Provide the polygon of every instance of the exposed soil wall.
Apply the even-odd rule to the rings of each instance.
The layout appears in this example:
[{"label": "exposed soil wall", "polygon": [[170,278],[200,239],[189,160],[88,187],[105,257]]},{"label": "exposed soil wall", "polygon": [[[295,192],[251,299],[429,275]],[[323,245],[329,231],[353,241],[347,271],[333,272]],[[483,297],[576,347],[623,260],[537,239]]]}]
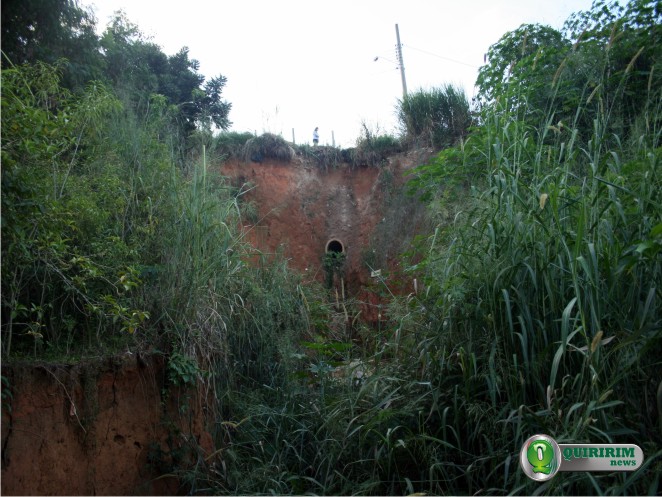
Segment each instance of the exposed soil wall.
[{"label": "exposed soil wall", "polygon": [[3,495],[175,495],[179,490],[179,482],[174,478],[154,478],[163,474],[163,465],[177,450],[168,434],[175,428],[194,437],[204,451],[211,453],[213,446],[210,434],[205,430],[203,411],[195,393],[166,387],[164,358],[159,355],[138,359],[134,354],[77,365],[2,365],[2,375],[9,381],[3,387],[2,424],[2,478],[1,489]]},{"label": "exposed soil wall", "polygon": [[[429,155],[429,150],[395,156],[381,166],[351,168],[347,163],[327,168],[298,157],[290,163],[268,160],[247,163],[232,161],[221,166],[221,172],[236,186],[246,185],[252,188],[245,196],[244,202],[253,202],[257,210],[253,219],[244,218],[244,226],[248,231],[248,239],[265,253],[283,252],[291,267],[305,275],[309,280],[324,281],[323,257],[329,240],[337,240],[342,243],[346,254],[345,283],[352,294],[357,294],[371,279],[371,269],[367,263],[368,251],[387,250],[382,243],[375,243],[375,236],[379,231],[386,242],[400,241],[416,229],[415,223],[419,217],[410,212],[408,217],[396,219],[403,212],[391,212],[399,207],[390,205],[395,190],[400,190],[405,180],[404,174],[412,168],[421,164]],[[420,204],[416,209],[423,210]]]}]

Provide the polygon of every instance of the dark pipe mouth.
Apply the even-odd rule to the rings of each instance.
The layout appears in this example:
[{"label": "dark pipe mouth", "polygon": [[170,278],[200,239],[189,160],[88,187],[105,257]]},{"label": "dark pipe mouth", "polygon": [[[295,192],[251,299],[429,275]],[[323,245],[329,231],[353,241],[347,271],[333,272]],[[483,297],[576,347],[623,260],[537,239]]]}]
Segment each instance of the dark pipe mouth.
[{"label": "dark pipe mouth", "polygon": [[341,241],[340,241],[336,239],[332,239],[327,242],[325,252],[328,253],[344,253],[344,246]]}]

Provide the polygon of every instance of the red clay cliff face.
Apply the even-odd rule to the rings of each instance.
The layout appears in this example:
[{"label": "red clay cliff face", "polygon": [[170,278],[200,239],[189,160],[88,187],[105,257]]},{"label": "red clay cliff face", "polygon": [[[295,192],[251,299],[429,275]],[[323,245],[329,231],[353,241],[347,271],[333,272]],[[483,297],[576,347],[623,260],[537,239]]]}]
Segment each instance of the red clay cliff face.
[{"label": "red clay cliff face", "polygon": [[[163,473],[158,464],[164,464],[173,452],[168,436],[173,425],[195,438],[203,451],[209,454],[214,450],[211,436],[204,428],[205,421],[195,394],[187,398],[186,393],[174,388],[165,388],[168,393],[164,398],[165,365],[162,357],[154,356],[138,360],[134,354],[101,362],[76,365],[22,365],[3,366],[2,375],[8,380],[11,397],[3,395],[2,416],[2,495],[172,495],[178,492],[179,483],[173,478],[153,479]],[[180,416],[184,405],[187,415]]]},{"label": "red clay cliff face", "polygon": [[262,252],[271,253],[281,250],[292,268],[319,281],[323,281],[322,262],[328,240],[337,240],[341,242],[346,253],[349,267],[358,268],[361,247],[368,245],[368,238],[379,218],[380,192],[376,186],[380,170],[376,168],[365,168],[354,171],[344,167],[325,171],[313,166],[266,161],[258,164],[230,163],[223,166],[221,171],[235,183],[246,182],[254,187],[247,195],[247,200],[255,202],[259,210],[258,219],[254,225],[244,219],[244,227],[250,230],[250,239]]},{"label": "red clay cliff face", "polygon": [[[248,185],[253,188],[246,194],[244,201],[253,201],[259,211],[253,220],[244,219],[243,225],[249,232],[248,239],[264,253],[282,252],[289,261],[289,266],[305,275],[304,280],[324,281],[326,276],[322,265],[327,243],[332,240],[340,241],[346,254],[345,282],[350,292],[356,294],[370,279],[371,270],[366,262],[367,252],[373,249],[372,242],[376,230],[385,219],[386,207],[384,203],[389,191],[402,186],[404,172],[421,163],[421,156],[416,154],[397,156],[383,166],[351,168],[345,164],[326,169],[298,158],[289,163],[266,160],[260,163],[242,163],[234,161],[225,164],[219,169],[235,186]],[[400,238],[401,226],[391,225],[393,237]]]}]

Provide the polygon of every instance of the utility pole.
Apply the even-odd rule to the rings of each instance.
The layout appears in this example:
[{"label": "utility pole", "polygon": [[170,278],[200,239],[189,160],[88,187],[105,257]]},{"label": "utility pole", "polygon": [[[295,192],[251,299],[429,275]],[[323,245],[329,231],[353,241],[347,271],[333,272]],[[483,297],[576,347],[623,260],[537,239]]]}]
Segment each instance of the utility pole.
[{"label": "utility pole", "polygon": [[407,90],[406,83],[404,66],[402,52],[402,47],[400,41],[399,30],[397,22],[395,25],[397,43],[396,50],[401,73],[402,84],[403,90],[403,101],[407,96]]}]

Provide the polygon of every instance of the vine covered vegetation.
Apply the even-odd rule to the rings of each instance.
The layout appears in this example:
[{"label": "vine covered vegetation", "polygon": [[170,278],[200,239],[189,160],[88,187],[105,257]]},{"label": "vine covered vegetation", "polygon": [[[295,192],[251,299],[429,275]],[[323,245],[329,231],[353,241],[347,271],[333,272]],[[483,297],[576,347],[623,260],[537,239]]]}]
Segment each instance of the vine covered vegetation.
[{"label": "vine covered vegetation", "polygon": [[[291,146],[277,136],[228,133],[230,104],[222,99],[223,75],[206,81],[185,49],[169,57],[120,14],[100,38],[93,34],[93,18],[70,1],[29,2],[61,13],[62,22],[30,31],[29,9],[11,9],[21,2],[3,2],[2,126],[2,359],[74,360],[132,349],[166,355],[170,383],[205,390],[217,453],[205,454],[187,434],[176,433],[195,457],[183,465],[161,454],[185,492],[205,494],[457,494],[661,494],[662,465],[662,4],[657,0],[632,0],[626,5],[596,0],[590,10],[572,15],[561,30],[526,24],[495,42],[478,77],[479,94],[472,105],[453,85],[413,93],[398,104],[402,137],[376,136],[367,129],[352,151]],[[356,310],[320,285],[304,285],[279,257],[265,257],[247,243],[241,225],[244,189],[230,186],[209,164],[227,156],[306,154],[326,167],[343,162],[377,167],[390,154],[415,146],[436,147],[438,154],[411,172],[407,190],[426,206],[434,229],[412,240],[413,249],[401,258],[405,276],[419,283],[410,295],[389,294],[386,318],[376,330],[346,318]],[[644,463],[633,472],[563,473],[544,483],[531,482],[518,467],[523,442],[535,433],[547,433],[560,443],[636,443],[644,450]],[[122,78],[121,67],[135,66],[134,78]],[[343,266],[335,261],[328,284]]]}]

